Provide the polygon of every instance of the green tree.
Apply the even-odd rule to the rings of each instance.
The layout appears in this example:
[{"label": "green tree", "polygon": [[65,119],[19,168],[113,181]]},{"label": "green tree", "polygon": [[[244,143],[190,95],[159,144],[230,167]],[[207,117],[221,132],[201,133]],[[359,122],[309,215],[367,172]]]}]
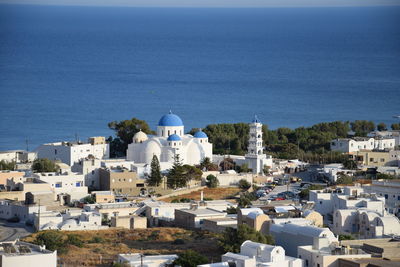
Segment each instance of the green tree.
[{"label": "green tree", "polygon": [[94,196],[90,195],[88,196],[86,196],[83,200],[84,203],[87,204],[92,204],[96,203],[95,198]]},{"label": "green tree", "polygon": [[248,173],[250,170],[247,163],[245,163],[240,166],[236,166],[237,172],[242,173]]},{"label": "green tree", "polygon": [[352,131],[354,131],[357,136],[365,136],[372,131],[376,130],[375,129],[375,123],[372,121],[361,120],[357,120],[351,123],[351,127]]},{"label": "green tree", "polygon": [[232,170],[235,169],[235,164],[233,160],[229,157],[225,158],[221,161],[219,165],[222,171]]},{"label": "green tree", "polygon": [[191,250],[186,250],[182,253],[178,254],[178,258],[174,261],[172,265],[174,266],[178,265],[184,267],[195,267],[198,265],[204,264],[208,263],[208,259],[204,256],[195,251]]},{"label": "green tree", "polygon": [[148,185],[151,186],[158,186],[160,185],[162,181],[162,177],[161,173],[160,164],[157,156],[155,155],[154,154],[151,163],[151,171],[150,175],[148,179]]},{"label": "green tree", "polygon": [[174,158],[174,163],[172,167],[169,171],[167,177],[167,184],[169,188],[175,189],[185,187],[187,183],[187,180],[185,176],[185,171],[181,162],[179,155],[177,154]]},{"label": "green tree", "polygon": [[129,120],[115,121],[108,123],[108,127],[112,130],[114,130],[117,138],[110,140],[110,154],[117,155],[126,155],[126,151],[128,147],[128,144],[132,143],[133,136],[141,130],[147,134],[155,134],[155,132],[151,130],[148,124],[144,121],[136,118],[133,118]]},{"label": "green tree", "polygon": [[343,167],[346,169],[353,170],[357,169],[357,163],[353,160],[348,159],[343,162]]},{"label": "green tree", "polygon": [[387,131],[387,127],[385,123],[382,122],[377,125],[377,130],[380,131]]},{"label": "green tree", "polygon": [[1,160],[0,163],[0,170],[15,170],[15,168],[16,164],[15,161],[8,162],[4,160]]},{"label": "green tree", "polygon": [[36,237],[34,243],[40,245],[45,245],[47,250],[48,249],[52,251],[56,250],[60,253],[64,253],[67,252],[64,241],[63,234],[59,232],[55,231],[46,231],[39,233]]},{"label": "green tree", "polygon": [[187,183],[188,182],[191,180],[197,180],[197,181],[201,180],[203,173],[200,169],[190,165],[186,164],[182,166]]},{"label": "green tree", "polygon": [[218,187],[219,183],[219,182],[216,176],[215,176],[211,174],[206,177],[206,186],[209,188],[214,188]]},{"label": "green tree", "polygon": [[232,228],[228,227],[219,237],[219,244],[225,252],[231,252],[236,253],[240,252],[240,247],[244,241],[249,240],[255,242],[267,244],[274,244],[273,237],[269,235],[264,235],[252,228],[245,224],[240,224],[242,225],[238,225],[237,229]]},{"label": "green tree", "polygon": [[32,168],[33,171],[36,172],[55,172],[59,170],[59,166],[53,161],[50,160],[46,158],[40,158],[42,159],[37,159],[33,161]]},{"label": "green tree", "polygon": [[211,158],[206,157],[201,161],[200,165],[200,169],[207,171],[218,171],[218,165],[212,163],[210,159]]},{"label": "green tree", "polygon": [[243,190],[248,190],[251,186],[251,184],[246,180],[245,179],[241,179],[240,181],[239,179],[238,186],[239,188]]},{"label": "green tree", "polygon": [[391,125],[391,129],[394,130],[400,130],[400,123],[395,123]]}]

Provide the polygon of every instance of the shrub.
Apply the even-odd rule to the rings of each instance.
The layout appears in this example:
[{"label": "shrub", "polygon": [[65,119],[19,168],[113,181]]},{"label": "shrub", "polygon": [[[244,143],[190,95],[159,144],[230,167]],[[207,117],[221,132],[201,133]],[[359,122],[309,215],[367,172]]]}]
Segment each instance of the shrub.
[{"label": "shrub", "polygon": [[105,240],[101,237],[96,236],[92,238],[89,242],[90,243],[103,243]]},{"label": "shrub", "polygon": [[177,256],[180,256],[173,262],[173,266],[178,265],[182,266],[183,267],[195,267],[198,265],[204,264],[208,263],[208,259],[204,256],[195,251],[191,250],[186,250],[185,252],[181,253]]},{"label": "shrub", "polygon": [[56,162],[49,160],[51,159],[43,158],[41,159],[37,159],[33,161],[32,167],[33,171],[38,172],[54,172],[58,171],[59,167],[59,166],[54,163]]},{"label": "shrub", "polygon": [[45,245],[47,250],[48,249],[53,251],[56,250],[60,253],[66,253],[67,251],[63,237],[63,236],[60,232],[54,231],[46,231],[39,233],[36,237],[34,243],[40,245]]},{"label": "shrub", "polygon": [[351,235],[339,235],[339,241],[346,240],[354,240],[355,238]]},{"label": "shrub", "polygon": [[148,240],[157,240],[159,237],[160,231],[158,230],[154,231],[153,230],[149,236],[148,235]]},{"label": "shrub", "polygon": [[228,215],[229,214],[237,214],[237,208],[233,207],[228,207],[226,211]]},{"label": "shrub", "polygon": [[249,240],[260,243],[269,244],[273,244],[274,242],[273,237],[269,235],[264,235],[252,228],[245,224],[241,224],[243,225],[239,225],[237,229],[231,228],[227,228],[221,235],[219,239],[219,244],[224,251],[236,253],[240,251],[240,247],[244,241]]},{"label": "shrub", "polygon": [[248,190],[251,186],[251,184],[246,180],[245,179],[241,179],[238,184],[238,187],[243,190]]},{"label": "shrub", "polygon": [[83,242],[78,235],[73,234],[69,234],[67,238],[67,239],[66,243],[70,245],[73,245],[79,247],[83,247]]},{"label": "shrub", "polygon": [[215,176],[211,174],[206,177],[206,186],[209,188],[214,188],[218,187],[219,183],[219,182],[216,176]]}]

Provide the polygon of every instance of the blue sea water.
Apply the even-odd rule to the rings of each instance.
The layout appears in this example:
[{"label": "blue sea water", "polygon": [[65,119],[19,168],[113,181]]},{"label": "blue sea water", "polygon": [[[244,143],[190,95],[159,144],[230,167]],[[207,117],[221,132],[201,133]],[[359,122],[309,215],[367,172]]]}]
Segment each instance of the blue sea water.
[{"label": "blue sea water", "polygon": [[324,121],[366,119],[389,124],[397,121],[391,116],[400,114],[400,7],[330,8],[204,9],[93,7],[31,6],[23,5],[0,5],[0,150],[25,148],[27,139],[31,150],[43,142],[75,139],[75,133],[82,139],[91,136],[113,134],[107,127],[107,122],[135,117],[146,120],[153,129],[161,116],[171,110],[182,118],[187,130],[213,123],[248,122],[255,114],[271,128],[307,126]]}]

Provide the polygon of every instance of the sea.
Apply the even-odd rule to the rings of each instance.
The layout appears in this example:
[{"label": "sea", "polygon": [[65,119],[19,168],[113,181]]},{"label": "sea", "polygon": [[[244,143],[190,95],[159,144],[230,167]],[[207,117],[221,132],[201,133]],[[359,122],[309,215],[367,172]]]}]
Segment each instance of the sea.
[{"label": "sea", "polygon": [[215,123],[250,122],[255,114],[268,128],[309,126],[316,123],[334,121],[371,120],[389,125],[400,121],[393,115],[400,115],[400,7],[270,8],[148,8],[24,5],[2,4],[0,8],[0,150],[23,149],[33,150],[42,143],[66,140],[84,140],[91,136],[109,136],[114,134],[107,126],[108,122],[129,119],[134,117],[147,121],[152,129],[156,129],[159,118],[170,111],[182,117],[186,130]]}]

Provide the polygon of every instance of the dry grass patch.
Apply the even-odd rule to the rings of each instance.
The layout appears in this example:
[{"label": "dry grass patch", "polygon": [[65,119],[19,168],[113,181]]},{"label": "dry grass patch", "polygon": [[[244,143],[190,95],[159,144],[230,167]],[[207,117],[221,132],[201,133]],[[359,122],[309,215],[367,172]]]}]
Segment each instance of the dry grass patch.
[{"label": "dry grass patch", "polygon": [[[210,261],[219,261],[222,253],[218,246],[215,234],[206,232],[192,231],[179,228],[164,228],[155,228],[131,230],[123,229],[114,229],[94,231],[62,231],[60,233],[66,236],[70,234],[77,235],[85,244],[80,248],[69,244],[67,253],[58,255],[64,266],[110,266],[119,253],[142,253],[150,255],[153,254],[176,254],[189,249],[195,250],[208,257]],[[23,239],[24,241],[33,242],[39,233],[35,233]]]}]

